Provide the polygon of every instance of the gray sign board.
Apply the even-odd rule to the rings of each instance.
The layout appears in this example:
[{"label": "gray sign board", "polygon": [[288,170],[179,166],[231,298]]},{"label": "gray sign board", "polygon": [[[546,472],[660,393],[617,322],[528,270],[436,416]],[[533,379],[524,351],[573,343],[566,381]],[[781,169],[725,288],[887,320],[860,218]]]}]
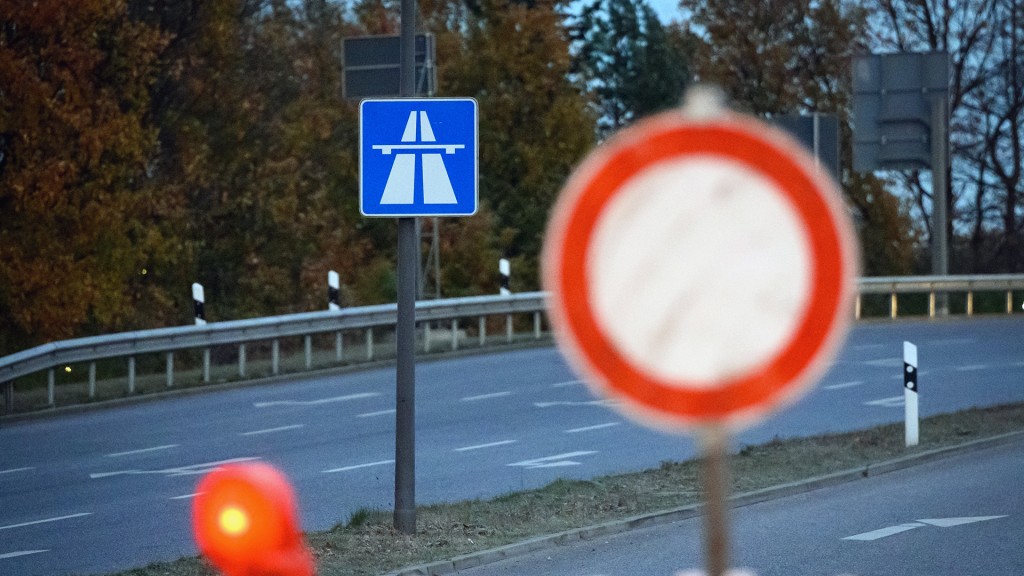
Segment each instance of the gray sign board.
[{"label": "gray sign board", "polygon": [[853,58],[853,144],[854,170],[869,171],[884,169],[927,169],[931,164],[932,112],[938,98],[944,103],[948,98],[950,58],[947,52],[858,55]]},{"label": "gray sign board", "polygon": [[785,115],[774,117],[772,123],[789,133],[805,146],[813,155],[819,165],[824,166],[837,181],[841,177],[840,162],[839,123],[835,115],[816,113],[810,116],[794,115]]},{"label": "gray sign board", "polygon": [[[400,36],[395,35],[351,37],[343,39],[342,63],[343,67],[343,94],[345,98],[353,99],[395,97],[400,96]],[[436,91],[435,40],[433,34],[418,34],[415,38],[415,83],[417,96],[432,96]]]}]

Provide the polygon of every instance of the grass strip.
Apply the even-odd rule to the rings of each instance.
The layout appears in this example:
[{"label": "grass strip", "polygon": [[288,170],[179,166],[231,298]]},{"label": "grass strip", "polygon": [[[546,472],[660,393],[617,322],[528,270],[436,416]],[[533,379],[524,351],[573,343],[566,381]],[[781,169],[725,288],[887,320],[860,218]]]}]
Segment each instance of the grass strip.
[{"label": "grass strip", "polygon": [[[666,462],[656,469],[579,481],[559,480],[537,490],[511,493],[489,500],[475,500],[417,508],[418,534],[406,535],[393,531],[391,511],[359,510],[346,522],[328,531],[306,534],[316,557],[319,576],[375,576],[405,567],[459,556],[545,535],[693,504],[700,500],[698,461]],[[871,465],[883,461],[1024,429],[1024,403],[968,410],[923,419],[919,447],[905,448],[902,422],[861,431],[805,438],[777,439],[762,445],[741,447],[730,459],[731,493],[736,494]],[[124,572],[119,576],[208,576],[216,573],[198,558],[187,558]]]}]

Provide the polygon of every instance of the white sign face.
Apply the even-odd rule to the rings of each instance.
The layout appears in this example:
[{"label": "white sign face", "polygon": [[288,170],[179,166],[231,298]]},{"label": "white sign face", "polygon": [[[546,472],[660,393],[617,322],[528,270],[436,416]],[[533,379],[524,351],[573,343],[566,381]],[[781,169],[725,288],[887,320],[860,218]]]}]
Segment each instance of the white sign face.
[{"label": "white sign face", "polygon": [[742,165],[720,157],[700,157],[659,163],[626,182],[599,217],[588,257],[591,280],[588,286],[598,323],[630,360],[668,381],[685,381],[689,387],[713,387],[733,379],[765,363],[790,341],[806,306],[810,289],[811,252],[800,218],[785,196],[772,181]]},{"label": "white sign face", "polygon": [[856,273],[856,247],[851,223],[841,200],[841,191],[797,143],[780,131],[751,118],[690,106],[656,115],[622,131],[597,150],[572,174],[557,202],[545,238],[543,273],[554,334],[569,358],[597,391],[623,401],[620,408],[647,424],[683,430],[707,426],[739,428],[750,424],[806,391],[827,366],[850,322]]}]

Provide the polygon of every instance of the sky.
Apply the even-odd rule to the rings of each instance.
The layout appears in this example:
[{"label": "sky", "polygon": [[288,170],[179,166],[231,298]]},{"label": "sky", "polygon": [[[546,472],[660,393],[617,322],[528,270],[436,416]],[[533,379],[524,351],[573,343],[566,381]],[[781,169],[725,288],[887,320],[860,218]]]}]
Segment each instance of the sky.
[{"label": "sky", "polygon": [[678,5],[678,0],[648,0],[649,5],[651,6],[658,15],[663,24],[679,18],[680,12]]}]

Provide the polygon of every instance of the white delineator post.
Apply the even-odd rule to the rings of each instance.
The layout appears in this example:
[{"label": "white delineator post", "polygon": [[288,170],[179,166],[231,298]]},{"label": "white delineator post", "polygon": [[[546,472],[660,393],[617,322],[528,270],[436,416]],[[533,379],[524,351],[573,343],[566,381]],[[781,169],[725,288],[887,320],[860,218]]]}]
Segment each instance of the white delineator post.
[{"label": "white delineator post", "polygon": [[[198,283],[192,283],[192,292],[194,308],[194,317],[195,325],[200,326],[208,324],[205,318],[205,295],[203,285]],[[203,383],[210,383],[210,351],[208,348],[203,350]]]},{"label": "white delineator post", "polygon": [[205,303],[204,286],[198,283],[192,283],[192,294],[194,306],[194,311],[195,325],[204,325],[206,324],[204,307]]},{"label": "white delineator post", "polygon": [[328,309],[332,311],[340,310],[339,299],[340,282],[338,273],[331,269],[328,273]]},{"label": "white delineator post", "polygon": [[511,295],[510,286],[510,260],[503,258],[499,260],[499,271],[501,276],[500,283],[500,295],[505,296]]},{"label": "white delineator post", "polygon": [[916,345],[906,341],[904,341],[904,380],[905,402],[905,442],[907,447],[916,446],[919,442],[919,420],[918,397],[918,358]]}]

